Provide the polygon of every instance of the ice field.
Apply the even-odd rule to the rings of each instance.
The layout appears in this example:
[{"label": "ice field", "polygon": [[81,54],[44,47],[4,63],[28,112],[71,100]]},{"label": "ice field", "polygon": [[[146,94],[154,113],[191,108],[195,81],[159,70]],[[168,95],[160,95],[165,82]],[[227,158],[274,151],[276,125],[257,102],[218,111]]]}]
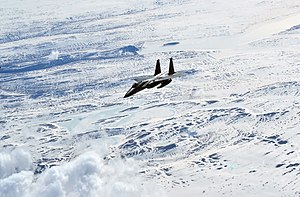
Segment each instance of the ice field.
[{"label": "ice field", "polygon": [[[78,196],[121,197],[238,196],[295,197],[300,196],[300,2],[293,0],[210,1],[184,0],[141,0],[137,1],[115,0],[78,0],[52,1],[22,0],[7,1],[0,0],[0,197],[44,196],[49,197]],[[133,77],[153,74],[156,60],[160,58],[162,71],[167,71],[170,57],[174,60],[175,71],[182,71],[185,75],[175,79],[167,86],[161,89],[146,89],[128,98],[122,98],[134,82]]]}]

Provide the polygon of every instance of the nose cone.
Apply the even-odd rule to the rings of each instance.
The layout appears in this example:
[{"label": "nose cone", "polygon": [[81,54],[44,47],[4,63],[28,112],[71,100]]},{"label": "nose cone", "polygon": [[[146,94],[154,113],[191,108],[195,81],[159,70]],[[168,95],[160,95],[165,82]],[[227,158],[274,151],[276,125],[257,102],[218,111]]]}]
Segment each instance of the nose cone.
[{"label": "nose cone", "polygon": [[131,88],[124,96],[123,98],[126,98],[133,95],[135,92],[133,90],[135,89]]},{"label": "nose cone", "polygon": [[126,98],[130,96],[128,93],[128,91],[124,96],[123,98]]},{"label": "nose cone", "polygon": [[133,85],[125,95],[124,98],[131,96],[142,90],[146,88],[147,87],[143,87],[143,85],[147,82],[142,82],[140,83],[136,84],[138,83],[133,84]]}]

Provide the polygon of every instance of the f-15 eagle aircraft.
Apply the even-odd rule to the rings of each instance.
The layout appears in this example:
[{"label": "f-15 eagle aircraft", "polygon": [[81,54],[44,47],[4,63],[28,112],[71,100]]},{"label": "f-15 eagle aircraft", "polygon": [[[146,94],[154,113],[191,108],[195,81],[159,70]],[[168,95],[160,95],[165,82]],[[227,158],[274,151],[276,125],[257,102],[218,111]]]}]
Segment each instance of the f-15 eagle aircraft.
[{"label": "f-15 eagle aircraft", "polygon": [[125,95],[124,98],[131,96],[147,88],[148,89],[153,88],[157,86],[157,88],[162,88],[171,83],[172,79],[173,78],[179,76],[174,70],[174,67],[172,58],[170,58],[169,69],[168,73],[161,73],[160,62],[159,58],[156,63],[156,66],[154,76],[147,77],[147,76],[143,78],[137,78],[136,81]]}]

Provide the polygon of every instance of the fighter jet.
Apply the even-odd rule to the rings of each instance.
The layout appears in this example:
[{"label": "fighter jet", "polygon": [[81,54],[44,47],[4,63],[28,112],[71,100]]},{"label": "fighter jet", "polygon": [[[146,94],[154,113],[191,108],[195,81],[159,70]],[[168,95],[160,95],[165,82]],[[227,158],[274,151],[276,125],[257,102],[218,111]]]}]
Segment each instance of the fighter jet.
[{"label": "fighter jet", "polygon": [[157,88],[162,88],[171,83],[172,79],[175,76],[176,72],[174,71],[174,67],[172,58],[170,58],[169,69],[168,73],[161,73],[160,61],[159,58],[156,62],[156,66],[154,74],[154,76],[145,79],[141,78],[138,78],[136,84],[135,82],[125,95],[124,98],[131,96],[145,89],[148,89],[153,88],[157,86]]}]

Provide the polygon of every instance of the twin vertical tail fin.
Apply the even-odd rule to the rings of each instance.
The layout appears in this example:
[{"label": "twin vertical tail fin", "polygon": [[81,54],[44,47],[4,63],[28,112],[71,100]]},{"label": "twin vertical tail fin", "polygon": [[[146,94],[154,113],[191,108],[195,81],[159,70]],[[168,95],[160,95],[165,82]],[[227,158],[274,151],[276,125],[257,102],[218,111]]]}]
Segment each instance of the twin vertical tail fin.
[{"label": "twin vertical tail fin", "polygon": [[[154,76],[155,76],[161,73],[160,60],[158,59],[157,58],[156,65]],[[175,72],[172,58],[170,58],[169,69],[168,75],[173,75]]]},{"label": "twin vertical tail fin", "polygon": [[161,60],[157,59],[155,71],[154,76],[155,76],[161,73],[160,61]]},{"label": "twin vertical tail fin", "polygon": [[169,72],[168,75],[173,75],[175,72],[172,58],[170,58],[169,68]]}]

